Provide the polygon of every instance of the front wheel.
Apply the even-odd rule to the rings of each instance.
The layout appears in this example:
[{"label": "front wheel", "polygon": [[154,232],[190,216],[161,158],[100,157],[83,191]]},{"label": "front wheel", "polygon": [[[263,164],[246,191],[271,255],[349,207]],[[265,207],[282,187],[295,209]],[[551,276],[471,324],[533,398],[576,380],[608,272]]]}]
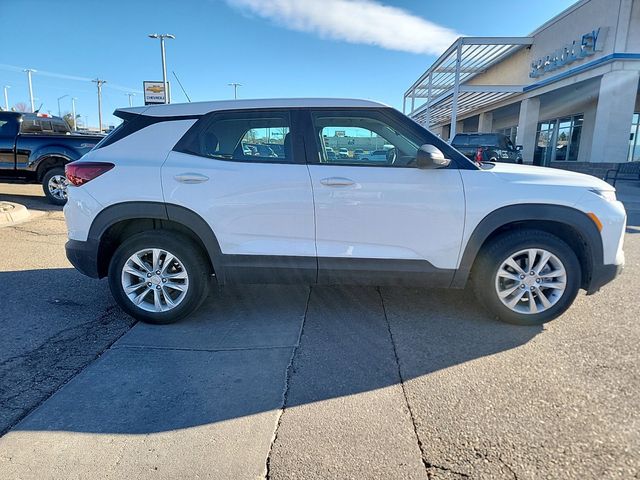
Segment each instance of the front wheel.
[{"label": "front wheel", "polygon": [[568,309],[576,297],[581,283],[581,267],[576,255],[568,245],[557,237],[544,231],[530,230],[523,230],[507,233],[497,238],[482,250],[473,271],[473,282],[476,295],[481,304],[502,321],[520,325],[539,325],[555,319]]},{"label": "front wheel", "polygon": [[64,167],[56,167],[47,171],[43,177],[42,182],[43,191],[50,203],[57,205],[64,205],[67,200],[67,179],[66,179]]},{"label": "front wheel", "polygon": [[115,299],[122,309],[137,319],[148,323],[159,324],[172,323],[187,316],[198,308],[207,296],[208,276],[208,263],[199,247],[182,235],[168,231],[155,230],[138,234],[125,241],[116,251],[111,260],[108,274],[110,288]]}]

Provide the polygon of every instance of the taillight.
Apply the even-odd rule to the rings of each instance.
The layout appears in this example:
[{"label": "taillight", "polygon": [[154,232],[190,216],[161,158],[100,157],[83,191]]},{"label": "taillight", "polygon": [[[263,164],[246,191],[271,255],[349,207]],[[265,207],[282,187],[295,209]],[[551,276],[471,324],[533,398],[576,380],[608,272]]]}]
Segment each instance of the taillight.
[{"label": "taillight", "polygon": [[482,163],[483,159],[483,147],[477,147],[477,150],[475,156],[475,162],[479,164]]},{"label": "taillight", "polygon": [[84,162],[80,161],[70,163],[65,166],[65,172],[67,180],[74,186],[80,186],[94,179],[112,169],[115,165],[111,163],[103,162]]}]

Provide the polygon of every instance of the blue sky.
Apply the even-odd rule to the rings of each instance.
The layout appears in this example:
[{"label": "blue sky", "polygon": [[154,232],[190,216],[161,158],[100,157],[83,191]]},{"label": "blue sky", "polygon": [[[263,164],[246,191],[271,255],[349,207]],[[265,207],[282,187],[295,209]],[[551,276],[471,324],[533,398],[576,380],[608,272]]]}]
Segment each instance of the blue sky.
[{"label": "blue sky", "polygon": [[[111,113],[116,108],[128,105],[127,92],[135,92],[134,105],[142,105],[142,80],[161,80],[159,41],[146,38],[149,33],[173,33],[177,38],[167,42],[167,58],[170,81],[174,69],[193,101],[233,98],[233,89],[226,84],[236,81],[244,84],[239,90],[239,98],[321,96],[371,98],[401,108],[403,92],[430,64],[457,34],[498,36],[525,35],[574,2],[570,0],[463,0],[447,2],[427,0],[129,0],[0,0],[0,87],[8,84],[10,105],[29,101],[26,77],[21,68],[38,69],[33,79],[36,107],[43,103],[42,111],[57,114],[57,98],[66,95],[77,97],[77,113],[87,117],[91,125],[98,125],[95,85],[87,80],[97,76],[107,80],[103,93],[103,112],[106,124],[117,122]],[[187,101],[177,84],[173,83],[173,102]],[[61,100],[62,112],[71,111],[68,97]]]}]

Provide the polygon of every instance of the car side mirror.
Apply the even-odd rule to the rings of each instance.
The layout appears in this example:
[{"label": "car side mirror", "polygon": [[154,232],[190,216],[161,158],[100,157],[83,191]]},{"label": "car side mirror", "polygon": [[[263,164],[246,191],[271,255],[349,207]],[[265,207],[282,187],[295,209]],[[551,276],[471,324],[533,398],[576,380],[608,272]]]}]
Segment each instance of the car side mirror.
[{"label": "car side mirror", "polygon": [[421,169],[431,169],[444,168],[450,165],[451,160],[444,157],[444,153],[434,146],[429,144],[425,144],[418,149],[416,157],[416,166]]}]

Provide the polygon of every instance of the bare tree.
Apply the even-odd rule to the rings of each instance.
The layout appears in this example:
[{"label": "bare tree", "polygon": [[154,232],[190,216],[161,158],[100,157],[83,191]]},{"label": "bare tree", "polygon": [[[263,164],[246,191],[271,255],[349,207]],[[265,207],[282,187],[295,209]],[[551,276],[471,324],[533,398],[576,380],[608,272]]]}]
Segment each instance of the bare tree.
[{"label": "bare tree", "polygon": [[29,106],[24,102],[19,102],[14,105],[13,110],[19,112],[28,112],[29,110]]},{"label": "bare tree", "polygon": [[68,112],[66,112],[62,117],[67,124],[71,130],[74,130],[74,126],[76,122],[76,119],[74,119],[72,113]]}]

